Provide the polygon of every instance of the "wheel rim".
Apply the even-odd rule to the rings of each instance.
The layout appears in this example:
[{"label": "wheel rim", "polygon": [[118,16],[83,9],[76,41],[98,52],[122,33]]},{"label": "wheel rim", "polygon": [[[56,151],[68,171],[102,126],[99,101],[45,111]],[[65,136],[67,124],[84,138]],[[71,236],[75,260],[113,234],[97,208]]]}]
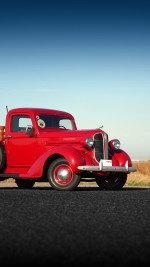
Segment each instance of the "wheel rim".
[{"label": "wheel rim", "polygon": [[71,169],[68,165],[64,164],[57,166],[54,171],[53,176],[54,174],[54,179],[56,183],[62,185],[66,185],[70,183],[73,179],[73,174]]}]

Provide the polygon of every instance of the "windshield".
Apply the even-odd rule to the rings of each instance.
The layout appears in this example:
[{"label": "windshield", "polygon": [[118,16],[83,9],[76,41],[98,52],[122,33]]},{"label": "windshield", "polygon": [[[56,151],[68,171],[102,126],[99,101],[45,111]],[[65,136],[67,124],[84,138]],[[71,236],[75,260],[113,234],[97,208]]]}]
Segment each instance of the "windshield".
[{"label": "windshield", "polygon": [[41,115],[37,115],[36,118],[38,126],[42,129],[49,128],[57,128],[68,129],[72,130],[74,129],[73,124],[71,120],[69,118],[55,115],[51,115],[39,114]]}]

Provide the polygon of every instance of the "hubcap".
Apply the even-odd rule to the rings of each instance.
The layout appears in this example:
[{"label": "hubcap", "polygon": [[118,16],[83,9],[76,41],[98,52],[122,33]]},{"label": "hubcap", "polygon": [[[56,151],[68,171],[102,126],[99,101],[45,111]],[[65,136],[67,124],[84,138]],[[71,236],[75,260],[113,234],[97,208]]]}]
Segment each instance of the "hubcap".
[{"label": "hubcap", "polygon": [[57,184],[64,185],[68,185],[73,179],[73,175],[72,170],[69,165],[63,164],[58,166],[57,166],[54,171],[54,178],[57,183]]},{"label": "hubcap", "polygon": [[65,181],[69,178],[69,174],[68,170],[64,169],[61,169],[59,170],[57,176],[58,174],[58,179],[63,180],[61,181]]}]

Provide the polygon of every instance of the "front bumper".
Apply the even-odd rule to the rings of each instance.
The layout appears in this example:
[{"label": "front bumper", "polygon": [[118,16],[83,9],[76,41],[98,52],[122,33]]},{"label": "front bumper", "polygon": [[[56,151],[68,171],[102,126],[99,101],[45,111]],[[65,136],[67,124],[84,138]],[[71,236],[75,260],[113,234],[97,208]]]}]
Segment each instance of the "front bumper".
[{"label": "front bumper", "polygon": [[88,165],[82,166],[78,166],[78,169],[82,171],[97,172],[127,172],[125,173],[130,172],[128,173],[132,172],[135,172],[136,170],[137,169],[133,167],[129,167],[128,164],[128,160],[125,165],[126,166],[112,166],[112,161],[110,160],[101,160],[99,164],[99,166],[86,166]]}]

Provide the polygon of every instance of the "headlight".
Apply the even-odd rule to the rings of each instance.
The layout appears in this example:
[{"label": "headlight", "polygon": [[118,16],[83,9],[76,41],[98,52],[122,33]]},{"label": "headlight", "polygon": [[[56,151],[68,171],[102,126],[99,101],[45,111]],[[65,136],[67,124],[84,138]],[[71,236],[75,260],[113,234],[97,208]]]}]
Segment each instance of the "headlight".
[{"label": "headlight", "polygon": [[114,150],[120,149],[120,141],[118,139],[114,139],[110,141],[109,144],[109,145],[111,149],[116,149]]},{"label": "headlight", "polygon": [[87,137],[85,141],[87,148],[92,148],[94,144],[94,140],[90,137]]}]

